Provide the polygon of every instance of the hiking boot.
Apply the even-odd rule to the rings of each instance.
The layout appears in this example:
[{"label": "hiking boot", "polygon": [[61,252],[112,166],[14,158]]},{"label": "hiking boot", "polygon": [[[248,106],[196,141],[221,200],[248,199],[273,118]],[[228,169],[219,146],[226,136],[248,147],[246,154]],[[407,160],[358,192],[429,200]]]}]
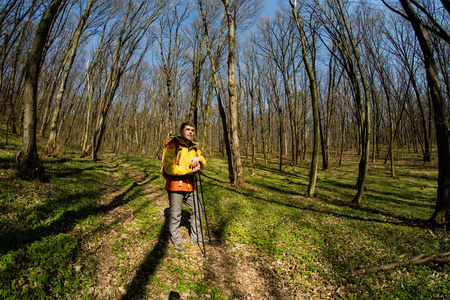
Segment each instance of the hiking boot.
[{"label": "hiking boot", "polygon": [[205,238],[201,239],[203,238],[198,238],[198,240],[197,242],[197,238],[190,238],[190,243],[193,244],[201,243],[203,242],[205,244],[210,245],[211,243],[209,239]]},{"label": "hiking boot", "polygon": [[182,244],[174,244],[174,248],[179,252],[183,252],[185,250]]}]

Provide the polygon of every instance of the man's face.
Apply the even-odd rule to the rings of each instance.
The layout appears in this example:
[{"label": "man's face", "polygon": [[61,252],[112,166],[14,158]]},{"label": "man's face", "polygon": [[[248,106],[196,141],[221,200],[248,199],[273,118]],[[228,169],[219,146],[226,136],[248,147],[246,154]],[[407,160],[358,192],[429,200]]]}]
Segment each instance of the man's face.
[{"label": "man's face", "polygon": [[191,126],[187,125],[187,127],[186,125],[182,131],[181,129],[181,136],[185,139],[189,141],[192,141],[192,137],[193,139],[195,129]]}]

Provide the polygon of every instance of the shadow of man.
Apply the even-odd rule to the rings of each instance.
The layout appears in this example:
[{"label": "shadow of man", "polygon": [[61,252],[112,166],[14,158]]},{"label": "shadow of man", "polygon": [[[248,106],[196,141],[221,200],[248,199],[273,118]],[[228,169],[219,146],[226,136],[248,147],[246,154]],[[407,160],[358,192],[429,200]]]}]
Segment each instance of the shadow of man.
[{"label": "shadow of man", "polygon": [[164,212],[165,219],[164,224],[161,228],[159,235],[158,241],[157,243],[151,252],[149,252],[142,263],[136,273],[126,292],[121,299],[144,299],[146,294],[146,287],[148,283],[148,279],[154,274],[157,267],[161,262],[165,256],[168,247],[169,241],[168,221],[169,217],[169,208],[166,208]]}]

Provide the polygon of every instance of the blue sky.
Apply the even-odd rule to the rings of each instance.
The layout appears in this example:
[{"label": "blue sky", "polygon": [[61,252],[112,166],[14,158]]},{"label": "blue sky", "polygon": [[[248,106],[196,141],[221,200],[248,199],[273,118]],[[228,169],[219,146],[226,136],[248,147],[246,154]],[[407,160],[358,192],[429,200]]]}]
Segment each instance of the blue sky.
[{"label": "blue sky", "polygon": [[263,5],[265,6],[261,14],[261,16],[266,16],[271,17],[274,15],[274,11],[278,8],[277,0],[263,0]]}]

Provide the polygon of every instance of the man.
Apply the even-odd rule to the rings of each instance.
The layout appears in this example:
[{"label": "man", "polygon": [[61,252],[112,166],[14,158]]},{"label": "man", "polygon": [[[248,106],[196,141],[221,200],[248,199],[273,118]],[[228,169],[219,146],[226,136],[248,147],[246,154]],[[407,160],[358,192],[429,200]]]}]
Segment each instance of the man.
[{"label": "man", "polygon": [[172,242],[176,250],[180,251],[184,251],[180,232],[180,228],[182,209],[182,204],[185,203],[191,211],[190,232],[190,243],[196,243],[200,242],[209,243],[209,241],[202,236],[201,227],[201,223],[203,212],[202,204],[198,200],[196,188],[194,181],[194,173],[206,167],[206,161],[196,143],[192,141],[195,131],[194,127],[189,121],[180,125],[180,136],[171,136],[167,142],[163,155],[163,173],[166,180],[165,188],[168,192],[170,207],[169,228]]}]

